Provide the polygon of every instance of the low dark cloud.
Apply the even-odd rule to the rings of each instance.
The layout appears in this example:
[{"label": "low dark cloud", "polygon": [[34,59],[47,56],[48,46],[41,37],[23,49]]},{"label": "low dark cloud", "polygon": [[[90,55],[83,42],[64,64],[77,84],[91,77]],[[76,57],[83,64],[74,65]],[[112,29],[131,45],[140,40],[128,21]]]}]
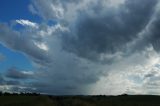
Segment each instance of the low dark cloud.
[{"label": "low dark cloud", "polygon": [[7,78],[16,79],[23,79],[21,80],[28,79],[32,79],[34,75],[32,75],[34,74],[26,71],[20,71],[17,69],[13,67],[13,68],[8,69],[7,74],[6,72],[6,76]]},{"label": "low dark cloud", "polygon": [[5,78],[5,76],[0,75],[0,84],[1,86],[6,85],[15,85],[13,86],[17,85],[15,86],[22,84],[18,81],[14,80],[10,79],[10,80]]}]

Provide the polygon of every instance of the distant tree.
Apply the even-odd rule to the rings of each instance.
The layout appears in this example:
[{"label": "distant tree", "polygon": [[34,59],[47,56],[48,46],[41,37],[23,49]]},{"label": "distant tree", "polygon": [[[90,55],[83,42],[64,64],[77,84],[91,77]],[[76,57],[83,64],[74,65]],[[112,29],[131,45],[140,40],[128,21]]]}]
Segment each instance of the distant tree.
[{"label": "distant tree", "polygon": [[2,94],[6,96],[12,95],[8,92],[6,92],[4,93]]},{"label": "distant tree", "polygon": [[3,94],[0,90],[0,96],[4,95]]},{"label": "distant tree", "polygon": [[12,93],[12,95],[18,95],[18,93]]},{"label": "distant tree", "polygon": [[120,96],[128,96],[128,94],[123,94]]},{"label": "distant tree", "polygon": [[31,93],[35,96],[39,96],[41,94],[37,93]]}]

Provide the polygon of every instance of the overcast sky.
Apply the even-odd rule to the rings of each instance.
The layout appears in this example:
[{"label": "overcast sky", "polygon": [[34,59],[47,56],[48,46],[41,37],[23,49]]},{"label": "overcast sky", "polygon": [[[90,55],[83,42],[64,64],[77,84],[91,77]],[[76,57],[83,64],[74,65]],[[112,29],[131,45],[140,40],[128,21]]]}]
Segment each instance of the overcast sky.
[{"label": "overcast sky", "polygon": [[101,94],[106,95],[117,95],[125,93],[130,94],[160,94],[160,24],[160,0],[1,0],[0,7],[0,86],[0,91],[19,92],[33,92],[57,95],[97,95]]}]

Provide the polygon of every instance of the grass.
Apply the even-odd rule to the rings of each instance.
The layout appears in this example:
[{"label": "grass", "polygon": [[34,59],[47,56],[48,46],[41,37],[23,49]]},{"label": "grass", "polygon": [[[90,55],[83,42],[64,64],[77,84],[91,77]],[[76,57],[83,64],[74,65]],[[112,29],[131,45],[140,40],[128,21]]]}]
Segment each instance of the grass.
[{"label": "grass", "polygon": [[1,96],[0,97],[0,106],[160,106],[160,96],[139,96],[138,95],[132,96],[95,96],[51,96],[39,95],[35,96],[31,95],[3,95]]},{"label": "grass", "polygon": [[21,96],[20,95],[14,96],[16,95],[12,96],[11,95],[9,96],[0,96],[0,106],[52,106],[54,104],[53,101],[46,96],[23,96],[25,95]]}]

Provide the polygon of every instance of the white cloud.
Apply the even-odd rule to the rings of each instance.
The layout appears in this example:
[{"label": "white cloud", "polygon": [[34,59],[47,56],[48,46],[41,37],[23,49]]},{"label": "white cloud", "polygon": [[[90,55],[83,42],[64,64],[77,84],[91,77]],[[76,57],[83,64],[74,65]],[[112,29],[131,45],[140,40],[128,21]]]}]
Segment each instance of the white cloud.
[{"label": "white cloud", "polygon": [[41,29],[40,27],[39,30],[38,29],[37,34],[41,36],[42,37],[52,36],[56,34],[55,33],[57,34],[57,32],[64,32],[69,30],[65,27],[59,24],[56,24],[52,26],[43,25],[45,26],[41,25],[43,26],[39,26],[43,28]]},{"label": "white cloud", "polygon": [[16,20],[17,23],[23,25],[24,26],[28,26],[34,28],[38,28],[38,24],[30,21],[29,20],[19,19],[21,20]]},{"label": "white cloud", "polygon": [[24,74],[29,75],[34,75],[34,72],[30,71],[20,71]]},{"label": "white cloud", "polygon": [[0,85],[0,91],[7,92],[9,92],[11,87],[12,86],[4,85]]},{"label": "white cloud", "polygon": [[48,49],[49,49],[45,43],[42,43],[34,42],[35,45],[38,45],[36,46],[43,50],[48,51]]}]

